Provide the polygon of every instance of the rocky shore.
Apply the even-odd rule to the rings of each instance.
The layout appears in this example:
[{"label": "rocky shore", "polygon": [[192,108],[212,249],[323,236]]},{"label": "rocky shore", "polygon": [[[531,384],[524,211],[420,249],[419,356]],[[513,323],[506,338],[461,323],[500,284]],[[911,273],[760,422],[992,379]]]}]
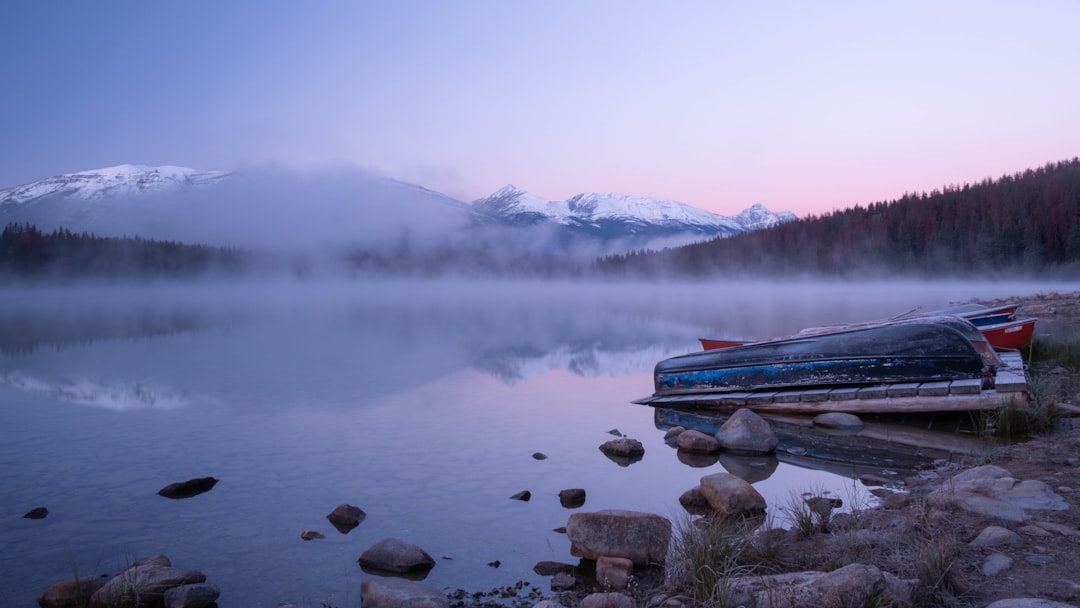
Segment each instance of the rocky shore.
[{"label": "rocky shore", "polygon": [[[1080,400],[1077,380],[1080,370],[1058,366],[1041,372],[1056,378],[1055,399],[1064,414],[1050,432],[962,461],[942,461],[893,485],[874,478],[861,479],[880,500],[873,506],[845,505],[836,498],[807,494],[796,504],[768,505],[749,482],[727,472],[707,475],[679,499],[687,512],[686,520],[674,522],[658,515],[615,510],[573,513],[565,528],[578,563],[540,562],[535,572],[550,577],[550,589],[537,589],[523,582],[501,590],[444,592],[411,578],[435,563],[422,549],[394,539],[383,539],[360,557],[361,568],[380,575],[362,583],[361,605],[367,608],[492,608],[695,608],[699,606],[791,607],[800,606],[951,606],[1004,608],[1080,606],[1080,418],[1068,417]],[[159,556],[138,562],[112,579],[80,579],[58,583],[38,599],[41,606],[162,606],[192,608],[216,606],[217,591],[201,572],[175,569],[166,557]],[[748,410],[741,410],[715,435],[673,428],[665,439],[682,452],[769,453],[777,445],[768,423]],[[1037,296],[1023,301],[1018,315],[1039,318],[1056,339],[1075,329],[1080,318],[1080,292]],[[644,457],[640,444],[619,438],[600,447],[611,459],[629,464]],[[327,517],[340,530],[357,526],[365,515],[359,508],[343,504]],[[794,523],[786,527],[769,525],[768,514],[785,509]],[[834,416],[820,425],[855,425],[858,421]],[[570,489],[566,500],[575,500],[585,489]]]}]

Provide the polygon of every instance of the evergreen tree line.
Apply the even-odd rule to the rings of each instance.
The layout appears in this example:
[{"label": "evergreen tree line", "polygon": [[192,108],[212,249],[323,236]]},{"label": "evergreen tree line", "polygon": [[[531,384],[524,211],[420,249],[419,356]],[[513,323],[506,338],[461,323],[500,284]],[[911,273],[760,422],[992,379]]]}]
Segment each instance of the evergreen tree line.
[{"label": "evergreen tree line", "polygon": [[0,236],[0,276],[27,278],[62,277],[147,278],[186,278],[213,272],[236,273],[244,268],[248,255],[236,249],[184,244],[179,242],[150,240],[137,237],[100,237],[87,232],[75,233],[61,227],[48,234],[33,225],[12,223],[6,226]]},{"label": "evergreen tree line", "polygon": [[657,252],[639,251],[606,257],[597,261],[594,268],[603,275],[694,276],[713,274],[793,274],[816,273],[836,275],[876,272],[931,276],[997,272],[1080,274],[1080,157],[972,185],[950,186],[929,193],[909,194],[890,202],[880,202],[810,217],[766,229]]}]

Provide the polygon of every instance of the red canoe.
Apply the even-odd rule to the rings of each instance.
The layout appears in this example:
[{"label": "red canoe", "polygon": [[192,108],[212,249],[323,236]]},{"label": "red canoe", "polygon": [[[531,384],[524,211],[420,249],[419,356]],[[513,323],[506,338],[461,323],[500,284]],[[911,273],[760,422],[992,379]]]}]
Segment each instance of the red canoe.
[{"label": "red canoe", "polygon": [[1026,319],[977,327],[991,345],[997,349],[1020,349],[1030,344],[1033,336],[1036,319]]}]

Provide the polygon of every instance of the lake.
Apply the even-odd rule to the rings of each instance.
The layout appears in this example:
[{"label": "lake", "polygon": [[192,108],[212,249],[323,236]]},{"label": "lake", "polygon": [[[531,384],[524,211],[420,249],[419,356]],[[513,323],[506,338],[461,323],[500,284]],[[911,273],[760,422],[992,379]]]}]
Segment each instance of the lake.
[{"label": "lake", "polygon": [[[668,422],[651,408],[630,402],[652,393],[651,367],[660,359],[698,349],[697,337],[764,338],[827,323],[886,318],[919,306],[934,308],[953,302],[1070,290],[1068,286],[1033,283],[752,282],[695,284],[443,281],[360,281],[348,283],[244,283],[183,285],[5,288],[0,293],[0,473],[2,492],[0,603],[28,607],[50,584],[76,574],[114,573],[137,558],[164,553],[180,568],[202,570],[222,591],[221,605],[274,606],[278,604],[356,606],[359,602],[359,554],[383,537],[396,537],[420,545],[438,562],[424,582],[444,590],[482,591],[524,580],[548,590],[548,579],[533,574],[532,566],[543,559],[574,563],[566,536],[555,532],[573,512],[615,508],[655,512],[675,520],[685,517],[677,498],[707,473],[754,470],[755,484],[775,513],[802,491],[827,491],[860,504],[873,500],[856,480],[857,464],[820,466],[787,458],[685,462],[662,439]],[[647,452],[641,461],[622,467],[597,450],[614,432],[641,440]],[[156,492],[169,483],[208,475],[221,480],[209,493],[182,500],[163,499]],[[368,517],[347,535],[337,532],[324,517],[342,502],[362,507]],[[575,511],[559,505],[559,490],[584,487],[587,503]],[[23,519],[22,514],[41,505],[50,511],[44,520]],[[322,531],[326,539],[304,542],[303,530]],[[532,492],[529,502],[509,499],[523,489]]]}]

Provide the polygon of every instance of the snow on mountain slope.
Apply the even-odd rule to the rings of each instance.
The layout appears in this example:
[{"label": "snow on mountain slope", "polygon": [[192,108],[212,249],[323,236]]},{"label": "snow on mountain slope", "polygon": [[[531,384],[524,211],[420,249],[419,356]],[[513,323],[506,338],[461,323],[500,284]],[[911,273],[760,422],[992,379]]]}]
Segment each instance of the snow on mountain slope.
[{"label": "snow on mountain slope", "polygon": [[772,212],[759,203],[757,203],[736,215],[733,219],[747,230],[756,230],[771,227],[781,223],[796,220],[797,216],[793,213],[788,211],[780,212]]},{"label": "snow on mountain slope", "polygon": [[47,197],[60,196],[72,197],[94,202],[107,198],[153,192],[164,192],[184,187],[210,185],[218,182],[229,176],[231,172],[205,171],[174,166],[153,166],[125,164],[106,168],[61,175],[0,191],[0,205],[24,205]]},{"label": "snow on mountain slope", "polygon": [[565,226],[575,226],[603,222],[674,228],[682,227],[687,230],[717,234],[732,234],[761,228],[797,218],[791,212],[773,213],[758,203],[734,217],[726,217],[699,209],[673,200],[611,193],[583,193],[564,201],[549,201],[509,184],[487,197],[472,202],[474,208],[489,215],[516,223],[535,223],[546,220]]}]

